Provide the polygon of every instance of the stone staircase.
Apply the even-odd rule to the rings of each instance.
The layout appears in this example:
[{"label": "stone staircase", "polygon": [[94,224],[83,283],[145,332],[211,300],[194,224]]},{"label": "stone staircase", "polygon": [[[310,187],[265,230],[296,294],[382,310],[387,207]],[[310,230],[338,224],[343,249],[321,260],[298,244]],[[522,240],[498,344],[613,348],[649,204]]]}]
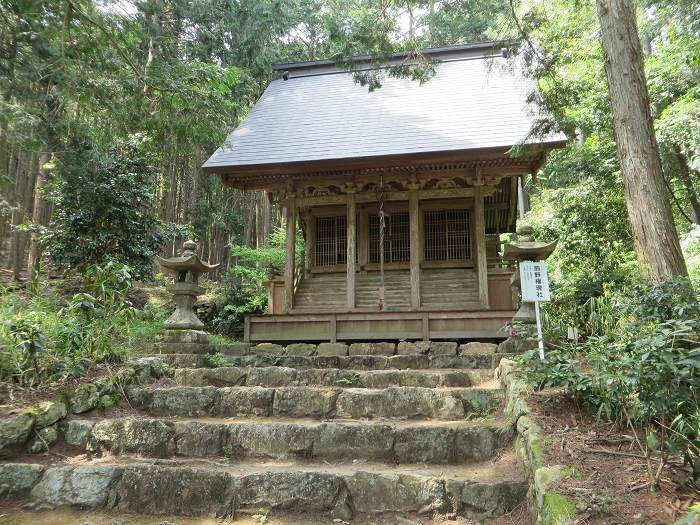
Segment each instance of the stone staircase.
[{"label": "stone staircase", "polygon": [[176,516],[241,516],[263,511],[281,519],[289,515],[312,517],[316,522],[399,523],[416,516],[488,521],[510,511],[525,499],[526,483],[512,447],[513,429],[498,416],[504,397],[492,372],[504,354],[494,354],[495,344],[405,343],[314,344],[310,345],[218,345],[227,362],[217,368],[206,367],[207,355],[160,354],[158,359],[170,365],[170,372],[155,382],[127,387],[127,400],[108,412],[74,415],[60,423],[61,441],[45,455],[25,455],[0,464],[0,496],[14,495],[18,502],[37,508],[73,507],[108,510],[112,514],[128,513]]}]

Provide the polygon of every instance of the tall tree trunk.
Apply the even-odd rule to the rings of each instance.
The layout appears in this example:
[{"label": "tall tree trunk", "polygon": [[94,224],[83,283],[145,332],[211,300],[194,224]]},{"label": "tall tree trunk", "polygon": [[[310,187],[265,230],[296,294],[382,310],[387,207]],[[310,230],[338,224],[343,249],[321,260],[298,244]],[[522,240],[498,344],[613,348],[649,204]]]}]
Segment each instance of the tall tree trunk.
[{"label": "tall tree trunk", "polygon": [[244,235],[245,239],[245,245],[252,248],[255,247],[255,239],[254,235],[255,231],[255,206],[252,202],[250,207]]},{"label": "tall tree trunk", "polygon": [[261,191],[256,196],[256,223],[255,227],[256,231],[256,248],[263,248],[267,246],[269,236],[271,219],[270,212],[270,205],[267,191]]},{"label": "tall tree trunk", "polygon": [[653,282],[659,282],[674,276],[687,276],[687,270],[680,246],[667,191],[664,184],[660,156],[652,121],[641,46],[637,29],[634,6],[630,0],[596,0],[601,29],[616,145],[624,181],[626,203],[631,225],[636,254],[643,272]]},{"label": "tall tree trunk", "polygon": [[271,195],[269,191],[263,191],[263,222],[264,240],[265,245],[266,247],[270,236],[272,224],[271,225],[272,220],[271,211],[272,213]]},{"label": "tall tree trunk", "polygon": [[[9,118],[6,114],[4,118],[0,118],[0,205],[4,199],[10,205],[11,197],[10,168],[10,153]],[[9,35],[6,47],[6,55],[5,59],[8,65],[5,80],[8,86],[11,86],[14,81],[14,75],[17,52],[16,25],[8,30]],[[4,256],[4,251],[6,247],[8,238],[11,234],[10,227],[12,214],[8,213],[4,213],[0,212],[0,256]],[[11,102],[13,90],[9,87],[3,95],[3,105],[6,106]]]},{"label": "tall tree trunk", "polygon": [[685,157],[677,146],[673,145],[672,149],[673,153],[678,163],[679,173],[679,177],[684,188],[691,207],[691,219],[693,223],[700,224],[700,202],[695,188],[691,178],[689,166]]},{"label": "tall tree trunk", "polygon": [[23,223],[27,218],[31,216],[33,206],[34,196],[35,173],[34,168],[38,161],[37,154],[32,154],[30,158],[29,167],[21,164],[17,173],[18,181],[18,197],[17,208],[13,215],[13,228],[14,226],[12,249],[13,280],[19,281],[21,277],[21,273],[25,266],[26,233],[18,230],[17,227]]},{"label": "tall tree trunk", "polygon": [[262,194],[262,191],[255,194],[255,245],[257,249],[261,249],[264,245],[264,234],[262,225],[263,223]]},{"label": "tall tree trunk", "polygon": [[[49,217],[49,203],[44,197],[43,190],[45,186],[48,173],[45,165],[51,160],[51,154],[47,152],[41,152],[39,158],[39,163],[37,173],[37,177],[34,190],[34,202],[32,216],[32,221],[35,226],[43,227],[48,223]],[[29,257],[27,271],[29,281],[35,280],[39,271],[43,251],[43,247],[36,234],[32,234],[30,240]]]}]

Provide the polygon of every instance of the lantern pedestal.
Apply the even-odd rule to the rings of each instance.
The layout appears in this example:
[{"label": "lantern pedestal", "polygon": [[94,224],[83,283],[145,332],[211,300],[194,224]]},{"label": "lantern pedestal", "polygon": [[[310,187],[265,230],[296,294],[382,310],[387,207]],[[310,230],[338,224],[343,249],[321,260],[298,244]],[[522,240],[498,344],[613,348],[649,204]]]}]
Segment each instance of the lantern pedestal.
[{"label": "lantern pedestal", "polygon": [[163,353],[190,353],[199,354],[208,353],[209,347],[209,334],[203,330],[204,325],[194,312],[194,305],[198,296],[205,292],[198,284],[199,275],[215,269],[220,265],[210,265],[201,261],[197,254],[197,244],[193,241],[185,241],[180,257],[166,258],[157,257],[157,262],[164,268],[174,273],[174,282],[165,287],[172,295],[176,308],[172,315],[163,323],[164,330],[162,341],[157,348]]}]

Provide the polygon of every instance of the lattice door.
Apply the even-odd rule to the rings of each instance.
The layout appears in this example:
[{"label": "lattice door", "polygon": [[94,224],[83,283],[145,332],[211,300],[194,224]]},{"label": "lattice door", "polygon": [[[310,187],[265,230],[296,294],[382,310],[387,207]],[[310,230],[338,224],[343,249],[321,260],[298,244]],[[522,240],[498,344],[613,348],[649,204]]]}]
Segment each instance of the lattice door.
[{"label": "lattice door", "polygon": [[346,239],[346,216],[332,216],[330,217],[316,217],[316,224],[315,266],[329,266],[341,264],[345,264],[347,256]]},{"label": "lattice door", "polygon": [[[384,259],[386,263],[395,262],[406,262],[410,260],[410,245],[409,214],[405,212],[399,213],[392,213],[386,217],[385,233],[384,240]],[[379,264],[379,215],[369,215],[369,263]]]},{"label": "lattice door", "polygon": [[442,261],[455,260],[462,261],[471,259],[471,242],[470,225],[471,215],[469,209],[451,209],[449,210],[430,210],[424,212],[424,224],[425,242],[424,255],[426,261]]}]

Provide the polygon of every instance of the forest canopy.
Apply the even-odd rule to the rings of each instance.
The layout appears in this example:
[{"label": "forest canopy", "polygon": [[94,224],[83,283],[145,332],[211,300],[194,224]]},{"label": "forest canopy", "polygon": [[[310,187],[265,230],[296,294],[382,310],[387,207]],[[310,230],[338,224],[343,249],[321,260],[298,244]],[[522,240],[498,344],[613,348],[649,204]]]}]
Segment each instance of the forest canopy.
[{"label": "forest canopy", "polygon": [[[532,99],[551,115],[538,124],[541,131],[557,127],[571,139],[568,147],[551,155],[541,173],[526,184],[533,203],[532,219],[541,235],[562,238],[554,263],[559,281],[600,283],[635,272],[632,240],[624,206],[620,168],[616,155],[595,3],[560,1],[529,3],[460,0],[394,1],[241,0],[236,2],[122,1],[5,1],[0,8],[0,262],[16,276],[33,274],[38,264],[64,269],[83,256],[75,250],[100,245],[69,242],[84,211],[71,200],[71,180],[81,180],[82,191],[99,193],[100,177],[91,179],[88,173],[106,173],[115,168],[107,152],[143,137],[136,162],[149,166],[150,178],[133,188],[147,222],[131,222],[138,236],[144,237],[142,258],[157,252],[172,253],[187,235],[198,238],[205,258],[231,266],[233,246],[263,247],[281,218],[262,195],[224,189],[217,177],[203,176],[199,166],[245,115],[273,77],[272,63],[326,58],[340,62],[355,54],[374,54],[381,60],[396,51],[490,40],[513,41],[514,60],[524,59],[539,90]],[[698,84],[700,65],[698,7],[692,2],[644,2],[635,4],[655,127],[660,147],[664,177],[678,231],[689,239],[684,245],[692,252],[694,226],[700,219],[700,199],[697,194],[700,151]],[[428,68],[404,73],[420,80],[430,77]],[[125,256],[125,262],[138,265],[144,261]],[[380,81],[370,78],[363,81],[377,88]],[[91,162],[79,160],[90,152]],[[126,253],[117,248],[111,257]]]}]

